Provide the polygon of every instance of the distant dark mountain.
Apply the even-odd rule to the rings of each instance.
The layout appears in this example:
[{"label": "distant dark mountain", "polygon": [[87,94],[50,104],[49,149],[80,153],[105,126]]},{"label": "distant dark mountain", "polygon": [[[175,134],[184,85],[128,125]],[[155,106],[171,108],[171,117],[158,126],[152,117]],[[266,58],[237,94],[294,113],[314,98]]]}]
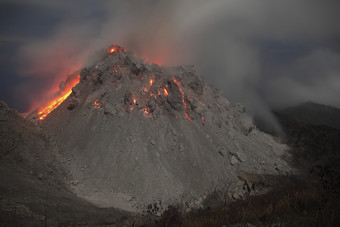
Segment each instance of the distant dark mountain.
[{"label": "distant dark mountain", "polygon": [[281,112],[274,112],[285,134],[285,142],[290,146],[295,162],[296,167],[300,169],[308,170],[310,174],[318,175],[324,189],[328,190],[327,193],[340,193],[340,168],[339,164],[340,160],[340,131],[339,126],[340,118],[339,109],[334,108],[313,103],[305,103],[293,108],[288,109]]},{"label": "distant dark mountain", "polygon": [[282,116],[288,117],[300,122],[313,125],[321,125],[328,126],[333,128],[340,129],[340,109],[335,108],[333,107],[315,103],[311,102],[307,102],[301,104],[297,106],[292,107],[277,111],[273,112],[278,113]]},{"label": "distant dark mountain", "polygon": [[334,160],[335,157],[340,158],[340,130],[336,128],[331,127],[324,125],[315,125],[302,122],[286,116],[279,113],[275,113],[275,114],[279,121],[285,134],[285,141],[293,150],[296,156],[310,161],[314,161],[323,159]]},{"label": "distant dark mountain", "polygon": [[328,162],[336,160],[340,160],[340,109],[324,105],[311,102],[306,102],[293,107],[280,110],[274,110],[273,113],[275,117],[281,126],[282,132],[275,131],[274,127],[266,123],[263,119],[255,118],[254,121],[257,127],[261,130],[284,139],[284,142],[288,144],[294,153],[294,157],[301,161],[302,160],[314,161],[321,160]]}]

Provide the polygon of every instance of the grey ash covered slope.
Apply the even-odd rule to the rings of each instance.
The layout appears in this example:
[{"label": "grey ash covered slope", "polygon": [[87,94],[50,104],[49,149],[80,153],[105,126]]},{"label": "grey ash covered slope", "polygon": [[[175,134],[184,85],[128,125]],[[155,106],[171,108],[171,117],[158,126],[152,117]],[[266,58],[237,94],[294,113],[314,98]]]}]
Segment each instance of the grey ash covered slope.
[{"label": "grey ash covered slope", "polygon": [[115,221],[118,223],[121,216],[130,214],[114,209],[99,209],[92,204],[78,198],[71,192],[67,188],[65,179],[68,174],[64,170],[59,160],[57,147],[52,144],[49,138],[43,134],[40,128],[24,119],[14,110],[8,107],[4,102],[0,101],[0,214],[1,226],[41,226],[43,222],[47,226],[68,226],[72,223],[86,223],[92,226],[101,224],[106,221]]},{"label": "grey ash covered slope", "polygon": [[24,119],[14,110],[9,107],[2,101],[0,101],[0,161],[3,165],[14,166],[17,168],[21,167],[28,169],[35,175],[48,179],[52,183],[62,179],[57,179],[55,174],[60,175],[65,175],[58,162],[59,159],[57,149],[50,142],[49,138],[42,134],[39,128]]},{"label": "grey ash covered slope", "polygon": [[282,174],[290,171],[290,166],[281,158],[286,155],[286,146],[275,142],[272,137],[257,130],[244,115],[245,109],[241,104],[233,105],[217,90],[204,83],[191,66],[165,67],[145,63],[130,52],[115,45],[113,51],[103,51],[103,55],[96,65],[81,70],[80,82],[73,90],[72,94],[55,110],[41,122],[42,132],[55,140],[66,168],[71,175],[70,187],[79,196],[101,207],[114,207],[130,211],[145,211],[151,203],[163,208],[170,204],[186,203],[188,207],[199,206],[210,190],[232,184],[230,190],[241,193],[242,182],[238,177],[239,172],[246,172],[264,174]]}]

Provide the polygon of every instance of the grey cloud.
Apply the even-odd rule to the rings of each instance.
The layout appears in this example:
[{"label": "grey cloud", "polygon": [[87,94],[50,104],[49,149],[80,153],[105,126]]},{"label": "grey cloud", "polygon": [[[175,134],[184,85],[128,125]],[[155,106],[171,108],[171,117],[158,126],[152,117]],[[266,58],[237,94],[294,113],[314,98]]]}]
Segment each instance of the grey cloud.
[{"label": "grey cloud", "polygon": [[277,108],[308,101],[312,101],[334,106],[340,108],[340,54],[331,51],[327,49],[317,49],[309,54],[298,59],[288,67],[281,72],[277,72],[279,76],[270,79],[266,82],[267,92],[267,96],[266,98],[271,105]]}]

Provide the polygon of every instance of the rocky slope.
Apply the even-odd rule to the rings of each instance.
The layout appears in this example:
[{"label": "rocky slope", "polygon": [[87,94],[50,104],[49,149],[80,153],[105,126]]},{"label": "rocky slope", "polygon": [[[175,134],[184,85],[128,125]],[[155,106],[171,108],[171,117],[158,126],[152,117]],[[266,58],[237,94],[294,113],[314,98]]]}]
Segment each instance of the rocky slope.
[{"label": "rocky slope", "polygon": [[287,147],[274,141],[272,137],[258,130],[245,116],[245,107],[240,104],[232,105],[222,94],[205,83],[192,66],[166,67],[145,63],[130,52],[118,46],[113,46],[108,50],[103,51],[99,61],[95,65],[82,69],[79,83],[74,87],[71,95],[42,121],[38,120],[39,115],[31,114],[29,119],[41,127],[41,133],[48,137],[56,145],[61,161],[70,175],[69,186],[78,196],[101,207],[114,207],[129,211],[159,213],[170,204],[183,204],[185,209],[201,206],[202,202],[209,193],[219,187],[228,191],[236,198],[242,197],[245,192],[243,180],[239,178],[239,173],[244,172],[262,174],[285,174],[291,170],[283,157],[287,158]]},{"label": "rocky slope", "polygon": [[0,101],[0,219],[1,221],[0,226],[67,226],[81,224],[87,224],[91,226],[98,225],[103,225],[106,223],[115,223],[121,226],[127,221],[127,217],[131,218],[131,214],[114,209],[100,209],[86,201],[79,198],[69,190],[66,184],[69,175],[60,161],[59,153],[55,144],[51,143],[51,139],[44,135],[39,127],[25,120],[14,110],[8,107],[4,102]]}]

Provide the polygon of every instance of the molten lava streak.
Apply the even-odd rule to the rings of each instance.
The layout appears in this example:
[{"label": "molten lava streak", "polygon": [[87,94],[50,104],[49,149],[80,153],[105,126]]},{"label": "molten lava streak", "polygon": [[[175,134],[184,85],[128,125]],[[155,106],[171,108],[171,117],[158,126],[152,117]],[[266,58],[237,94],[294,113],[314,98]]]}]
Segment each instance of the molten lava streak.
[{"label": "molten lava streak", "polygon": [[164,95],[167,96],[168,96],[168,90],[167,92],[166,88],[163,88]]},{"label": "molten lava streak", "polygon": [[177,85],[179,88],[180,92],[182,95],[182,101],[184,105],[186,118],[190,121],[192,121],[192,120],[189,116],[187,112],[187,103],[185,101],[184,96],[185,94],[181,87],[181,86],[180,82],[175,79],[172,80],[177,84]]},{"label": "molten lava streak", "polygon": [[80,77],[80,75],[76,75],[78,76],[76,77],[66,85],[65,89],[62,91],[60,95],[51,100],[42,108],[38,111],[39,119],[42,120],[50,113],[55,109],[72,93],[72,89],[75,85],[79,83]]}]

